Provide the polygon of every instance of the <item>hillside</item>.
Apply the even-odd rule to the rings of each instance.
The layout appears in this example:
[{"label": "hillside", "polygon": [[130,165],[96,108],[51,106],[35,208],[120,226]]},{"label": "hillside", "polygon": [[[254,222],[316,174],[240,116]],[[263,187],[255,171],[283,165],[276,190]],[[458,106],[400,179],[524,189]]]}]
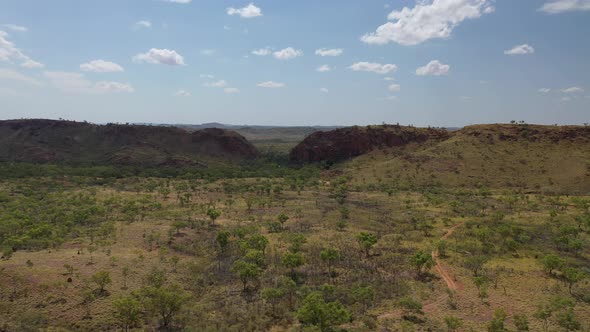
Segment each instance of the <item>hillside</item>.
[{"label": "hillside", "polygon": [[394,125],[382,125],[384,126],[354,127],[342,128],[331,131],[319,132],[314,133],[309,136],[293,149],[290,154],[291,161],[296,162],[314,162],[321,161],[334,162],[341,161],[364,154],[377,148],[390,147],[403,147],[412,143],[424,143],[428,141],[438,141],[447,139],[451,136],[447,131],[442,129],[405,127]]},{"label": "hillside", "polygon": [[195,131],[190,133],[182,129],[171,127],[108,124],[104,125],[77,122],[34,119],[35,120],[14,120],[0,121],[0,161],[43,163],[101,164],[156,166],[161,165],[177,166],[190,165],[201,165],[209,160],[221,159],[235,161],[256,158],[259,154],[258,150],[242,136],[234,132],[221,129],[206,129]]},{"label": "hillside", "polygon": [[[359,141],[357,133],[360,129],[343,129],[331,132],[312,135],[290,153],[292,160],[306,161],[333,160],[335,155],[342,158],[362,155],[339,165],[335,169],[350,175],[356,185],[377,185],[386,187],[429,186],[512,188],[538,192],[590,193],[590,127],[576,126],[547,126],[518,124],[502,125],[481,125],[469,126],[457,131],[447,133],[447,138],[428,139],[424,136],[411,141],[417,143],[409,145],[372,144],[373,148],[366,148],[365,141]],[[364,148],[364,153],[350,148],[360,146]]]}]

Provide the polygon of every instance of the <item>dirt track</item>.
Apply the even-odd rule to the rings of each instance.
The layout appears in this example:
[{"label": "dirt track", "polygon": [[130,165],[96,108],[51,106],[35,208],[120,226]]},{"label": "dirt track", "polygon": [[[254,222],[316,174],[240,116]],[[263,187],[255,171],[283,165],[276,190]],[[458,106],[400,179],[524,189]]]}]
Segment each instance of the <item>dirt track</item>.
[{"label": "dirt track", "polygon": [[[448,288],[452,290],[457,290],[461,288],[455,279],[441,263],[439,257],[439,252],[435,248],[431,254],[433,259],[435,263],[435,269],[438,274],[444,279],[446,283]],[[460,222],[462,223],[457,224],[452,227],[443,235],[442,239],[448,239],[454,232],[457,228],[461,226],[464,222]]]}]

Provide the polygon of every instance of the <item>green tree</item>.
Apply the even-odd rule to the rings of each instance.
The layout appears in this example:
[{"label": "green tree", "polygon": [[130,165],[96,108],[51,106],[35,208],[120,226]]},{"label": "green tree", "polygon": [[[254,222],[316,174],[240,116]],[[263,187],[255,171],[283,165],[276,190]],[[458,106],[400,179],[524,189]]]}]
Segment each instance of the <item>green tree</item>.
[{"label": "green tree", "polygon": [[485,264],[489,259],[490,258],[484,255],[471,255],[464,260],[464,267],[472,271],[474,277],[480,276],[479,275]]},{"label": "green tree", "polygon": [[184,304],[188,299],[187,296],[180,286],[173,284],[172,285],[160,287],[146,287],[142,290],[145,300],[144,302],[147,309],[160,317],[162,327],[166,328],[170,327],[173,322],[174,317],[181,309]]},{"label": "green tree", "polygon": [[340,252],[336,249],[332,248],[328,248],[323,250],[320,252],[320,258],[327,264],[328,270],[328,274],[332,277],[334,273],[333,272],[332,267],[335,261],[336,262],[340,257]]},{"label": "green tree", "polygon": [[577,320],[574,313],[573,308],[570,307],[563,311],[557,314],[556,318],[558,325],[564,329],[566,331],[576,331],[581,329],[581,325],[579,321]]},{"label": "green tree", "polygon": [[281,224],[283,226],[285,222],[289,220],[289,218],[286,214],[282,213],[278,215],[277,219]]},{"label": "green tree", "polygon": [[281,260],[282,264],[286,267],[290,269],[290,274],[292,278],[295,278],[295,269],[301,266],[305,263],[304,257],[299,253],[289,253],[291,252],[284,254]]},{"label": "green tree", "polygon": [[122,329],[127,332],[131,328],[136,327],[139,323],[141,319],[142,310],[141,303],[135,298],[131,296],[125,296],[114,301],[113,305],[115,309],[115,317],[119,323]]},{"label": "green tree", "polygon": [[302,305],[298,310],[296,315],[300,322],[305,325],[311,325],[319,328],[321,332],[332,331],[334,327],[347,322],[351,321],[351,314],[339,301],[331,302],[326,302],[320,292],[311,292],[304,300]]},{"label": "green tree", "polygon": [[574,285],[585,278],[587,276],[582,271],[572,267],[567,267],[564,271],[563,277],[568,286],[569,293],[572,294],[572,289]]},{"label": "green tree", "polygon": [[518,332],[527,331],[529,331],[529,322],[527,316],[523,314],[515,314],[513,317],[513,322],[516,327]]},{"label": "green tree", "polygon": [[206,213],[209,218],[210,218],[212,223],[216,223],[214,222],[221,216],[221,212],[217,210],[214,208],[209,208]]},{"label": "green tree", "polygon": [[269,240],[264,236],[259,234],[255,234],[248,239],[248,245],[252,248],[260,251],[264,254],[267,247],[269,243]]},{"label": "green tree", "polygon": [[456,332],[463,324],[462,320],[460,318],[453,316],[446,316],[444,319],[448,332]]},{"label": "green tree", "polygon": [[225,252],[225,251],[229,244],[229,240],[231,235],[229,232],[225,231],[222,231],[218,233],[216,237],[216,240],[220,248],[221,253]]},{"label": "green tree", "polygon": [[376,235],[364,232],[362,232],[357,235],[357,242],[358,242],[361,249],[365,254],[365,257],[369,258],[371,248],[377,243],[377,239]]},{"label": "green tree", "polygon": [[92,274],[91,280],[99,287],[98,292],[100,294],[104,293],[106,285],[111,284],[112,280],[108,271],[100,271],[93,275]]},{"label": "green tree", "polygon": [[256,280],[260,274],[261,270],[259,266],[255,264],[246,262],[242,260],[239,260],[234,263],[232,267],[232,271],[237,274],[239,278],[243,284],[243,291],[247,291],[247,283],[252,280]]},{"label": "green tree", "polygon": [[542,260],[543,266],[546,271],[549,275],[553,275],[553,271],[557,269],[560,269],[563,265],[563,260],[558,256],[553,254],[549,254],[549,255],[544,256]]},{"label": "green tree", "polygon": [[504,310],[502,309],[497,309],[494,313],[492,319],[488,324],[487,328],[488,332],[508,332],[504,325],[507,316]]},{"label": "green tree", "polygon": [[410,261],[411,263],[416,269],[417,276],[422,276],[424,272],[428,270],[434,265],[434,261],[429,253],[422,251],[418,251],[411,257]]}]

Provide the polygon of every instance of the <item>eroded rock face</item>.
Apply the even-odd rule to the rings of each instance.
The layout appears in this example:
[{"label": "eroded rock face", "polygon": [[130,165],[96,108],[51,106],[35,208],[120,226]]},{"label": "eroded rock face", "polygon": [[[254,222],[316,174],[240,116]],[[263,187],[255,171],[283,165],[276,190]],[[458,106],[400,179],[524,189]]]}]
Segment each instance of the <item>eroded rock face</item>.
[{"label": "eroded rock face", "polygon": [[334,162],[345,160],[368,152],[374,149],[382,147],[402,147],[412,143],[423,143],[429,140],[436,140],[438,141],[447,139],[452,135],[447,131],[443,129],[406,127],[390,125],[384,125],[380,126],[358,127],[343,128],[325,132],[319,132],[313,133],[291,151],[289,159],[293,162],[317,162],[321,161]]},{"label": "eroded rock face", "polygon": [[0,161],[8,161],[42,163],[61,163],[113,164],[180,167],[204,165],[203,161],[212,158],[237,161],[259,157],[259,151],[242,136],[234,132],[221,129],[205,129],[190,133],[182,129],[171,127],[109,124],[101,125],[70,121],[61,121],[38,119],[30,120],[14,120],[0,121]]},{"label": "eroded rock face", "polygon": [[461,134],[492,140],[511,141],[526,140],[531,142],[542,141],[550,141],[554,142],[567,141],[574,141],[579,140],[586,141],[590,140],[590,126],[553,126],[525,124],[492,124],[488,125],[479,125],[467,126],[460,131]]}]

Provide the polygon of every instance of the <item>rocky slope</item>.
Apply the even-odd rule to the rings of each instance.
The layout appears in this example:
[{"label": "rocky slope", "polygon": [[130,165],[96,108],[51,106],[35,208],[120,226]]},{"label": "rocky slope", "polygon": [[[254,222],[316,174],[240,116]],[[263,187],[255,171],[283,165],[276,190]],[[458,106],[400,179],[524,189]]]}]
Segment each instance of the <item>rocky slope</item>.
[{"label": "rocky slope", "polygon": [[338,129],[330,131],[320,132],[313,133],[291,151],[289,159],[293,162],[316,162],[320,161],[335,162],[341,161],[364,154],[378,148],[389,147],[395,147],[402,148],[413,143],[423,143],[427,141],[440,141],[448,139],[452,135],[448,131],[441,129],[406,127],[394,125],[382,125],[380,126],[359,127],[357,126]]},{"label": "rocky slope", "polygon": [[80,122],[34,119],[32,120],[14,120],[0,121],[0,161],[8,161],[44,163],[114,164],[152,166],[166,165],[171,166],[202,165],[209,160],[229,160],[236,161],[255,158],[259,155],[259,151],[243,137],[235,132],[221,129],[204,129],[190,133],[182,129],[171,127],[111,124],[101,125]]}]

